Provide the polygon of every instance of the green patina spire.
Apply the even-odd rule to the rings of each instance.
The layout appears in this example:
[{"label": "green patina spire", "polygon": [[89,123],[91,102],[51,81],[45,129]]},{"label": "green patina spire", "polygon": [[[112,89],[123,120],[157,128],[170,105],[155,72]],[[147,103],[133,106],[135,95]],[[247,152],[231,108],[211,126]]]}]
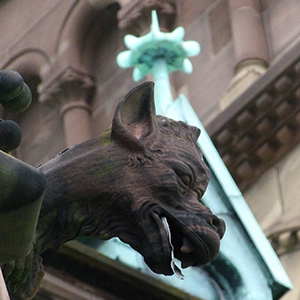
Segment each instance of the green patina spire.
[{"label": "green patina spire", "polygon": [[141,37],[136,37],[132,35],[125,35],[124,42],[129,50],[121,52],[117,57],[117,61],[120,67],[125,68],[134,67],[133,78],[136,81],[140,81],[146,74],[154,74],[155,71],[154,66],[157,60],[162,59],[164,60],[167,66],[168,73],[178,70],[180,70],[186,73],[191,73],[193,68],[191,62],[187,57],[198,55],[200,51],[200,44],[194,41],[183,41],[185,31],[183,27],[177,27],[173,32],[169,33],[161,32],[160,29],[156,11],[152,11],[152,20],[151,29],[149,33]]},{"label": "green patina spire", "polygon": [[121,52],[117,57],[117,62],[120,67],[125,68],[134,67],[133,76],[134,81],[138,81],[148,74],[152,74],[156,83],[155,98],[157,113],[164,114],[169,105],[172,103],[172,97],[169,80],[169,73],[179,70],[187,73],[191,73],[193,69],[192,64],[188,57],[197,55],[200,51],[200,46],[198,42],[194,41],[183,41],[185,31],[183,27],[177,27],[173,32],[167,33],[160,31],[159,24],[156,11],[152,11],[152,20],[151,29],[149,33],[141,37],[136,37],[132,35],[125,35],[124,42],[129,50]]}]

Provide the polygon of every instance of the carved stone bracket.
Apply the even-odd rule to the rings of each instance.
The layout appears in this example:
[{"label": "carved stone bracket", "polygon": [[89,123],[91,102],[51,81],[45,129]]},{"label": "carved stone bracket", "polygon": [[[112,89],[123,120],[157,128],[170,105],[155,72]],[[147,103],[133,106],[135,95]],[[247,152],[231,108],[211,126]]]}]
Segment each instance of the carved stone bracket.
[{"label": "carved stone bracket", "polygon": [[291,209],[285,211],[283,215],[275,222],[270,227],[266,229],[266,235],[274,249],[279,256],[288,253],[288,252],[300,250],[300,221],[298,213],[299,213],[299,207],[296,206]]},{"label": "carved stone bracket", "polygon": [[151,11],[156,9],[160,23],[161,29],[169,31],[173,29],[177,14],[177,9],[176,0],[167,0],[163,1],[159,0],[143,0],[145,1],[134,0],[122,8],[119,12],[119,27],[123,30],[131,34],[139,36],[147,32],[151,23]]},{"label": "carved stone bracket", "polygon": [[[56,98],[60,95],[66,98],[73,98],[74,94],[81,97],[88,98],[89,94],[93,92],[95,85],[94,77],[70,66],[64,69],[53,78],[41,84],[38,89],[40,96],[39,100],[43,103],[50,101]],[[73,99],[66,99],[69,100],[75,100]]]},{"label": "carved stone bracket", "polygon": [[279,256],[292,251],[299,250],[300,248],[300,227],[293,227],[282,231],[274,233],[268,237],[269,240],[272,245],[272,246],[275,251]]}]

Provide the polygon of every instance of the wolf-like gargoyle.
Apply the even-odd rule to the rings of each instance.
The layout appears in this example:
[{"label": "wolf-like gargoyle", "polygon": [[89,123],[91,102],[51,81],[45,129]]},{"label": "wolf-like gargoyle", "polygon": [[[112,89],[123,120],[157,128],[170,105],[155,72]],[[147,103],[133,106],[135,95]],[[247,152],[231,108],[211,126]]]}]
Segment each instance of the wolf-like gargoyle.
[{"label": "wolf-like gargoyle", "polygon": [[200,132],[197,128],[160,116],[156,116],[153,97],[154,83],[144,83],[133,89],[117,107],[111,127],[100,136],[77,145],[65,151],[39,168],[46,178],[46,187],[31,252],[26,258],[13,261],[3,265],[3,272],[12,299],[31,299],[37,291],[42,277],[42,271],[39,254],[51,247],[57,248],[66,242],[81,236],[97,237],[104,240],[116,236],[142,254],[147,264],[154,272],[169,275],[181,272],[173,261],[173,256],[180,260],[183,268],[203,265],[214,259],[219,251],[220,240],[223,236],[225,228],[224,222],[213,214],[209,209],[199,202],[207,186],[209,178],[209,171],[204,162],[201,152],[196,143]]}]

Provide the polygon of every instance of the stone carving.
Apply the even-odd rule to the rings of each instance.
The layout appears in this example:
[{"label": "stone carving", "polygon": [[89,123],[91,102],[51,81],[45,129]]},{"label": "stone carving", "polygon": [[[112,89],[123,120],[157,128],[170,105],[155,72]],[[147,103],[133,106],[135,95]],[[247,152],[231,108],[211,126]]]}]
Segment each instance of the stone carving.
[{"label": "stone carving", "polygon": [[213,214],[209,209],[199,202],[207,186],[209,178],[209,171],[203,160],[201,151],[196,144],[200,131],[196,128],[155,114],[152,83],[144,83],[133,89],[117,107],[113,120],[112,127],[99,136],[68,149],[38,169],[45,174],[47,183],[30,254],[26,257],[2,264],[3,273],[12,299],[31,299],[39,288],[43,273],[39,254],[51,247],[58,248],[66,242],[81,236],[88,236],[106,239],[116,236],[142,254],[147,264],[154,272],[169,275],[176,274],[181,277],[180,269],[173,262],[174,256],[182,262],[182,267],[199,266],[207,263],[215,258],[219,250],[220,240],[223,236],[225,228],[224,222]]},{"label": "stone carving", "polygon": [[139,1],[135,0],[130,2],[130,4],[123,8],[119,12],[119,26],[121,29],[134,35],[141,36],[145,32],[149,30],[149,25],[151,22],[150,18],[152,9],[158,12],[161,27],[168,31],[172,31],[173,29],[177,14],[177,5],[176,1],[172,0],[158,1],[160,0],[149,0]]},{"label": "stone carving", "polygon": [[43,103],[56,99],[58,94],[64,94],[66,98],[83,93],[86,97],[86,94],[92,94],[95,87],[94,80],[91,75],[69,66],[58,73],[54,78],[50,77],[52,79],[46,81],[38,87],[39,96],[39,101]]}]

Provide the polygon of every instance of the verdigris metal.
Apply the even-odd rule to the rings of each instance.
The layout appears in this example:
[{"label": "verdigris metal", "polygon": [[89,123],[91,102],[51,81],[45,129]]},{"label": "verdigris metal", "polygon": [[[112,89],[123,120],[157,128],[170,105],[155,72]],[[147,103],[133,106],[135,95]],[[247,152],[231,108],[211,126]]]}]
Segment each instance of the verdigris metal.
[{"label": "verdigris metal", "polygon": [[18,113],[24,111],[28,108],[31,103],[31,92],[29,88],[19,73],[13,70],[0,70],[0,102],[5,109],[10,112]]},{"label": "verdigris metal", "polygon": [[[41,172],[25,163],[11,156],[7,153],[17,148],[21,141],[22,136],[20,127],[13,121],[0,119],[0,264],[10,261],[24,258],[30,253],[34,236],[44,190],[45,186],[45,177]],[[8,111],[16,113],[24,111],[31,104],[31,93],[20,74],[11,70],[2,70],[0,73],[0,102]],[[4,300],[9,298],[3,278],[1,268],[0,270],[0,293]]]},{"label": "verdigris metal", "polygon": [[[10,260],[22,258],[30,253],[31,247],[42,199],[42,195],[45,187],[45,180],[44,176],[41,172],[25,163],[11,156],[7,153],[17,148],[21,141],[21,130],[17,123],[13,121],[0,119],[0,263],[6,262]],[[20,74],[15,71],[9,70],[0,70],[0,102],[5,108],[11,112],[22,112],[31,104],[31,93]]]},{"label": "verdigris metal", "polygon": [[138,37],[131,35],[125,35],[124,42],[129,50],[121,52],[117,57],[117,62],[120,67],[124,68],[133,67],[133,81],[139,81],[146,75],[152,74],[156,86],[155,97],[156,111],[159,115],[173,102],[170,85],[164,83],[169,80],[168,74],[175,71],[182,71],[186,73],[191,73],[193,69],[192,62],[187,58],[197,55],[200,51],[200,44],[194,41],[183,41],[185,31],[183,27],[178,27],[171,33],[160,31],[156,10],[152,10],[152,22],[150,32],[144,36]]},{"label": "verdigris metal", "polygon": [[[155,272],[167,275],[173,275],[172,254],[182,262],[182,267],[205,264],[216,257],[225,228],[223,220],[215,216],[209,209],[199,202],[208,184],[209,172],[203,160],[201,152],[196,143],[200,132],[197,128],[163,117],[156,117],[153,93],[154,83],[144,83],[131,91],[117,108],[113,120],[112,127],[100,136],[70,148],[39,168],[46,178],[47,182],[31,253],[25,258],[3,264],[3,272],[12,299],[30,299],[37,292],[42,276],[42,270],[39,254],[51,247],[57,248],[68,241],[84,235],[106,239],[116,236],[142,254],[149,267]],[[165,222],[167,222],[169,230],[166,229]]]}]

